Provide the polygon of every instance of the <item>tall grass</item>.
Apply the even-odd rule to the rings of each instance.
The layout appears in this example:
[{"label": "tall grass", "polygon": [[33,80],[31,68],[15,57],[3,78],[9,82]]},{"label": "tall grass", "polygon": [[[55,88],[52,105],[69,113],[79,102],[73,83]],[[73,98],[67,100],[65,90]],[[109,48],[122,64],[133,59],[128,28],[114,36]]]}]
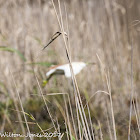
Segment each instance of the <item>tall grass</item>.
[{"label": "tall grass", "polygon": [[[139,115],[139,103],[140,67],[139,60],[140,56],[139,39],[139,25],[140,12],[139,10],[140,4],[138,0],[134,0],[133,2],[104,0],[71,0],[52,0],[48,1],[38,0],[22,0],[18,1],[0,1],[0,49],[0,96],[1,100],[0,107],[0,121],[2,124],[1,131],[9,131],[26,134],[26,132],[32,133],[57,132],[61,132],[62,136],[58,139],[85,139],[89,140],[96,139],[110,139],[115,140],[139,138]],[[67,79],[63,76],[53,76],[44,88],[41,82],[46,78],[45,73],[48,71],[51,64],[63,64],[69,63],[72,75],[72,79]],[[96,62],[97,66],[87,66],[79,75],[75,76],[71,65],[73,61]],[[32,121],[27,114],[31,114],[34,117],[35,125],[29,121]],[[133,45],[129,44],[133,38]],[[44,46],[50,41],[46,49]],[[58,32],[58,36],[53,36],[54,34]],[[8,72],[10,68],[11,73]]]}]

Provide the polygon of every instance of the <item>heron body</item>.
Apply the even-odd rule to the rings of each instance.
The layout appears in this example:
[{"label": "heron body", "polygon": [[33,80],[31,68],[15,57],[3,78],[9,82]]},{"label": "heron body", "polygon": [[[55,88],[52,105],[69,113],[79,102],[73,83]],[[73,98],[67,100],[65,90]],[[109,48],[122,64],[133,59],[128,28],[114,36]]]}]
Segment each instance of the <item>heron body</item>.
[{"label": "heron body", "polygon": [[[65,65],[60,65],[52,67],[46,74],[47,78],[48,81],[53,75],[65,75],[65,77],[70,78],[71,77],[71,73],[70,66],[69,64],[63,64]],[[74,75],[77,75],[79,72],[80,74],[80,72],[87,64],[83,62],[72,62],[71,64],[72,66]]]}]

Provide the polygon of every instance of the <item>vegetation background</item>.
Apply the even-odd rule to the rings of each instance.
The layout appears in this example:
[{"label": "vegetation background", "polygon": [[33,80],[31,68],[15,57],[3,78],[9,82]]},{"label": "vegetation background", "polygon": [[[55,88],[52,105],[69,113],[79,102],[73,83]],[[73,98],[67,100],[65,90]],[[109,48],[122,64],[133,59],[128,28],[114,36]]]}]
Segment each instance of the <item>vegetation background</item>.
[{"label": "vegetation background", "polygon": [[[61,8],[65,32],[69,32],[70,52],[72,61],[94,62],[98,65],[89,65],[79,74],[76,77],[83,105],[86,105],[87,101],[90,109],[92,123],[89,124],[94,128],[94,132],[96,139],[105,139],[103,140],[113,139],[113,131],[109,99],[107,95],[101,92],[99,92],[94,96],[97,91],[107,91],[107,82],[103,73],[105,68],[109,71],[114,114],[116,127],[117,139],[122,140],[127,139],[128,135],[130,104],[130,96],[133,91],[134,97],[132,109],[131,138],[134,139],[139,139],[140,133],[139,125],[140,117],[140,100],[139,96],[140,92],[140,9],[140,1],[138,0],[83,0],[61,0]],[[46,77],[45,75],[51,65],[68,63],[67,57],[65,52],[64,43],[62,36],[58,38],[46,49],[41,53],[38,52],[46,45],[54,33],[60,30],[53,6],[50,0],[0,0],[0,132],[6,132],[25,133],[27,130],[23,117],[25,113],[21,112],[20,99],[22,103],[25,112],[33,115],[36,121],[33,121],[30,116],[26,114],[27,122],[33,122],[28,124],[31,132],[34,133],[40,132],[37,122],[43,131],[52,127],[52,123],[48,113],[45,108],[45,104],[39,94],[40,90],[35,75],[36,75],[39,81],[40,85]],[[49,108],[53,118],[60,126],[60,131],[65,135],[61,138],[66,140],[66,133],[65,118],[63,114],[65,109],[64,105],[65,101],[62,95],[58,95],[54,96],[45,96]],[[63,76],[54,76],[47,84],[45,87],[41,87],[43,94],[54,93],[68,93],[72,99],[73,89],[71,82],[71,79],[67,79]],[[54,0],[54,3],[59,14],[58,1]],[[101,66],[97,55],[100,58],[103,64]],[[72,102],[73,109],[74,111],[75,106]],[[53,128],[49,131],[54,131]]]}]

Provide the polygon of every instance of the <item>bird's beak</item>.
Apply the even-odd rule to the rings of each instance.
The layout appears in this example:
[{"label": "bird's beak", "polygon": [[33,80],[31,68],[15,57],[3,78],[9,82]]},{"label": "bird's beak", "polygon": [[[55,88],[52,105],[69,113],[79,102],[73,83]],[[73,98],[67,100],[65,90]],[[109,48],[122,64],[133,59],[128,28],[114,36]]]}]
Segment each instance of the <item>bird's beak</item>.
[{"label": "bird's beak", "polygon": [[96,64],[95,62],[89,62],[87,64],[97,65]]}]

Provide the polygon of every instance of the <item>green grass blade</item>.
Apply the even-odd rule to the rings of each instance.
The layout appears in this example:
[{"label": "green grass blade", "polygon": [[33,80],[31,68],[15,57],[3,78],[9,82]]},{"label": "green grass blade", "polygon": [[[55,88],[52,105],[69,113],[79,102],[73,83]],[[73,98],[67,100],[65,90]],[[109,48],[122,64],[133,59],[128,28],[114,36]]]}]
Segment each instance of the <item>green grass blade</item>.
[{"label": "green grass blade", "polygon": [[52,63],[44,62],[35,62],[31,63],[27,63],[27,64],[32,65],[38,65],[45,66],[49,67],[52,66]]},{"label": "green grass blade", "polygon": [[5,51],[15,53],[24,61],[26,61],[26,59],[21,52],[16,49],[7,47],[5,46],[0,46],[0,51]]}]

